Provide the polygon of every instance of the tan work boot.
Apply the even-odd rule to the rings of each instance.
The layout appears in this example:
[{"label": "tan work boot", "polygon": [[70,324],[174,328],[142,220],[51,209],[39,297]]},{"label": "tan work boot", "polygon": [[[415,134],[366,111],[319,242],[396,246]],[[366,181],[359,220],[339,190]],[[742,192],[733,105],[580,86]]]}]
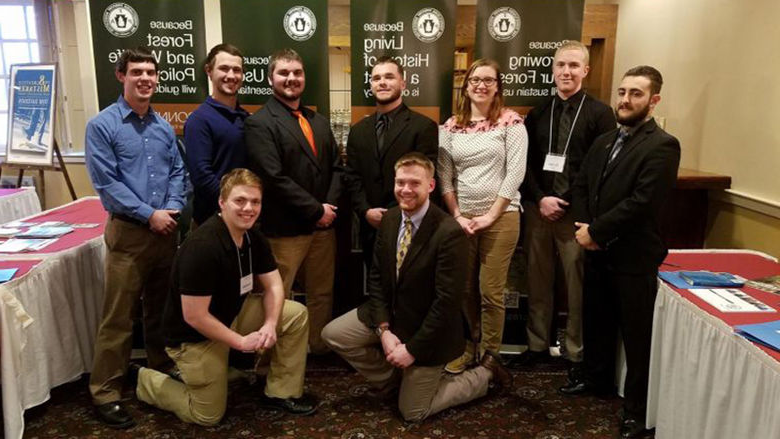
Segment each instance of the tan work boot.
[{"label": "tan work boot", "polygon": [[466,342],[466,347],[462,355],[448,363],[445,367],[445,371],[452,374],[459,374],[463,372],[471,365],[475,362],[475,356],[476,346],[472,341],[468,340]]}]

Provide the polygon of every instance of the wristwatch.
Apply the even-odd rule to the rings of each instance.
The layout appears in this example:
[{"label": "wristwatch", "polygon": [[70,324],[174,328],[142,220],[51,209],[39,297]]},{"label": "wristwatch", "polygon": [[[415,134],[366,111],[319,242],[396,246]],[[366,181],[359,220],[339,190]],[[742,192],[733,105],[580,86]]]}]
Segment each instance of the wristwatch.
[{"label": "wristwatch", "polygon": [[375,328],[375,332],[378,338],[379,336],[380,340],[382,335],[385,331],[389,330],[389,325],[387,324],[380,324]]}]

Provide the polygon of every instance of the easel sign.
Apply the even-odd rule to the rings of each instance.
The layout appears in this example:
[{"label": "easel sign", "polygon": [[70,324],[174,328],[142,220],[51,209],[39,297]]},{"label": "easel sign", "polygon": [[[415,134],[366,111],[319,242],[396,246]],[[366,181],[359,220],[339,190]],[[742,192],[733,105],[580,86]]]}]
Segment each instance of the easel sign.
[{"label": "easel sign", "polygon": [[6,157],[9,164],[22,164],[51,166],[54,143],[53,118],[55,110],[56,64],[17,64],[10,66],[9,114]]}]

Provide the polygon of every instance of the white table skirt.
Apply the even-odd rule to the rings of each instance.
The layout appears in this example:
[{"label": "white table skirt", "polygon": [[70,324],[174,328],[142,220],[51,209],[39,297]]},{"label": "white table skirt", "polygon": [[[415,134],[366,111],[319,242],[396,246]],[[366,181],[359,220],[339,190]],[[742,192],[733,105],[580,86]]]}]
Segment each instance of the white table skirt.
[{"label": "white table skirt", "polygon": [[91,369],[95,339],[102,312],[105,243],[102,235],[76,247],[47,257],[38,266],[22,277],[0,285],[0,323],[2,327],[2,388],[5,437],[11,439],[21,438],[24,430],[24,410],[49,400],[51,388],[73,380]]},{"label": "white table skirt", "polygon": [[34,188],[24,188],[21,191],[3,196],[0,196],[0,224],[16,220],[36,214],[41,212],[41,207],[39,199]]},{"label": "white table skirt", "polygon": [[649,382],[647,426],[656,428],[656,439],[695,438],[722,439],[745,438],[780,438],[780,363],[752,343],[734,333],[729,325],[682,297],[662,281],[655,304]]}]

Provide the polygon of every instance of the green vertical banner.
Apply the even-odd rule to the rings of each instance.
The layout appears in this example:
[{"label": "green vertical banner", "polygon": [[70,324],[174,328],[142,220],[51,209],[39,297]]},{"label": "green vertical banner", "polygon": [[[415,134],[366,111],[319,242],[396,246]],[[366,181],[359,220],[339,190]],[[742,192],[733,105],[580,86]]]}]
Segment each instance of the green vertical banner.
[{"label": "green vertical banner", "polygon": [[546,97],[556,93],[552,71],[554,52],[565,40],[581,40],[584,0],[478,0],[477,15],[475,58],[493,58],[502,66],[505,104],[509,106],[536,106]]},{"label": "green vertical banner", "polygon": [[277,50],[291,48],[300,54],[304,63],[306,84],[302,99],[303,104],[323,114],[328,115],[330,106],[329,98],[328,26],[327,0],[221,0],[221,14],[223,42],[233,44],[241,50],[244,56],[245,77],[243,86],[240,91],[240,103],[251,112],[265,103],[272,94],[272,90],[268,80],[268,70],[271,55]]},{"label": "green vertical banner", "polygon": [[405,103],[436,121],[442,122],[452,114],[453,72],[457,0],[352,0],[350,9],[351,45],[351,98],[353,123],[374,111],[374,102],[370,88],[370,72],[377,59],[384,55],[396,57],[405,70],[406,90],[403,97]]},{"label": "green vertical banner", "polygon": [[203,1],[199,0],[127,0],[123,2],[108,0],[88,0],[92,31],[92,41],[99,105],[100,110],[114,103],[123,90],[115,75],[115,64],[124,49],[140,46],[149,47],[159,64],[159,83],[153,99],[153,108],[174,126],[177,134],[181,134],[186,117],[208,96],[208,82],[202,66],[206,56]]}]

